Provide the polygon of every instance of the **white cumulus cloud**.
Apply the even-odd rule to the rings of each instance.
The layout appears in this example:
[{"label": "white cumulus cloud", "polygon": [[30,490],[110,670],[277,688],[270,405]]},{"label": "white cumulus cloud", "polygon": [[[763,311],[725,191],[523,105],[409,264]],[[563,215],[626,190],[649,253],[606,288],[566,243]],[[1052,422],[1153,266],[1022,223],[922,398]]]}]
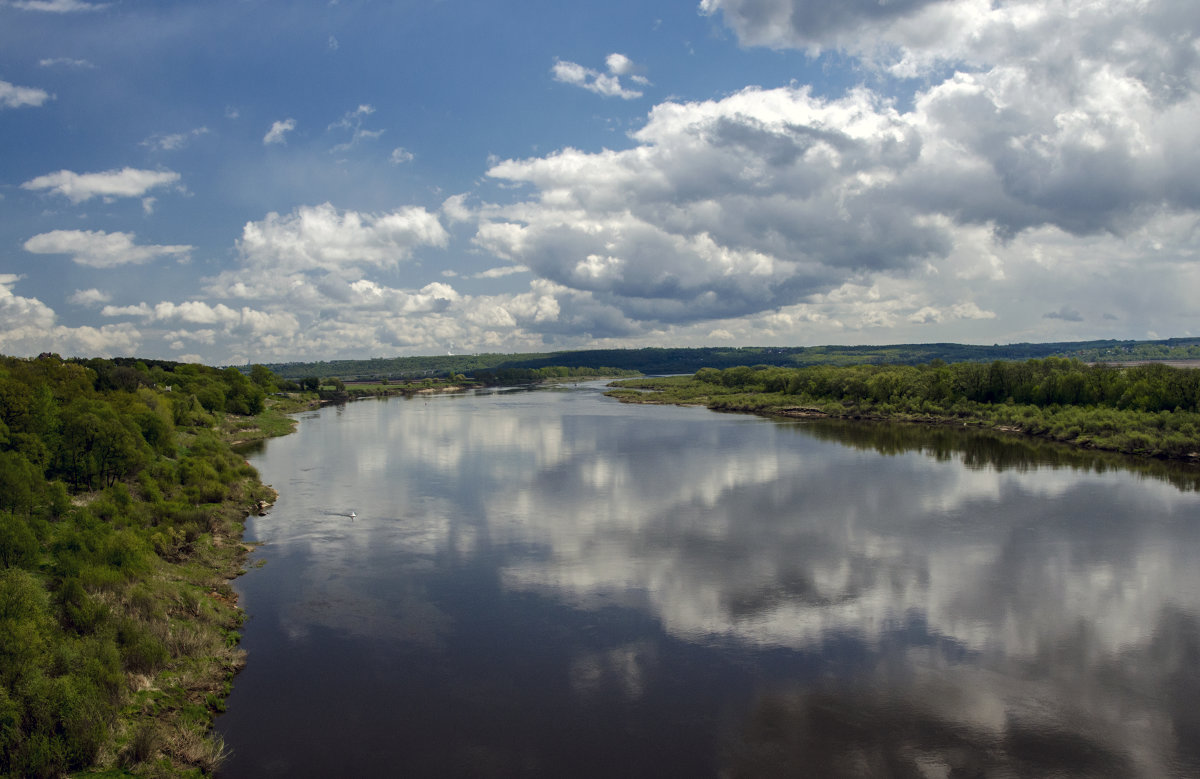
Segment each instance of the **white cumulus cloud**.
[{"label": "white cumulus cloud", "polygon": [[12,290],[22,277],[14,274],[0,274],[0,332],[24,327],[33,328],[48,328],[55,323],[54,311],[39,300],[15,295]]},{"label": "white cumulus cloud", "polygon": [[194,247],[184,245],[136,245],[134,234],[122,232],[109,233],[102,231],[56,230],[34,236],[25,242],[24,247],[26,251],[37,254],[68,254],[76,264],[100,268],[110,268],[128,264],[144,264],[161,257],[175,257],[186,258]]},{"label": "white cumulus cloud", "polygon": [[448,197],[443,203],[441,209],[442,214],[452,223],[469,222],[475,218],[475,212],[466,202],[469,194],[463,193]]},{"label": "white cumulus cloud", "polygon": [[44,58],[39,61],[39,66],[44,67],[68,67],[88,69],[92,69],[96,66],[89,61],[84,59],[61,57],[55,58]]},{"label": "white cumulus cloud", "polygon": [[263,221],[246,223],[238,248],[250,266],[286,273],[310,270],[335,270],[349,267],[388,266],[409,258],[416,248],[424,246],[445,247],[449,236],[435,215],[419,207],[407,207],[380,214],[340,211],[330,203],[316,206],[300,207],[287,216],[272,212]]},{"label": "white cumulus cloud", "polygon": [[111,295],[96,288],[92,288],[84,290],[76,290],[73,294],[68,297],[68,302],[78,305],[85,306],[94,306],[107,303],[111,300]]},{"label": "white cumulus cloud", "polygon": [[63,14],[68,13],[97,11],[107,7],[108,3],[89,3],[78,0],[12,0],[11,5],[17,9]]},{"label": "white cumulus cloud", "polygon": [[528,273],[530,269],[527,267],[519,265],[513,266],[504,266],[493,268],[474,274],[471,278],[482,279],[489,279],[505,277],[511,275],[523,273]]},{"label": "white cumulus cloud", "polygon": [[790,304],[865,271],[909,267],[928,254],[945,251],[945,238],[937,230],[918,224],[915,213],[897,196],[892,209],[877,209],[881,194],[919,153],[919,141],[894,110],[859,91],[837,102],[815,99],[805,89],[747,90],[720,101],[659,105],[644,128],[631,136],[638,144],[631,150],[589,153],[568,149],[544,158],[500,162],[488,172],[495,178],[534,185],[536,199],[484,212],[475,240],[482,247],[567,287],[589,291],[634,319],[673,321],[739,315]]},{"label": "white cumulus cloud", "polygon": [[606,65],[610,73],[618,76],[627,75],[633,72],[634,66],[633,61],[623,54],[619,53],[612,53],[606,57]]},{"label": "white cumulus cloud", "polygon": [[31,106],[35,107],[40,106],[50,99],[51,95],[44,90],[38,88],[17,86],[9,82],[0,80],[0,108],[17,108]]},{"label": "white cumulus cloud", "polygon": [[209,128],[202,126],[183,133],[157,134],[153,135],[142,141],[140,145],[162,151],[172,151],[182,148],[193,139],[209,133]]},{"label": "white cumulus cloud", "polygon": [[169,170],[146,170],[126,167],[120,170],[81,174],[66,170],[37,177],[20,185],[25,190],[47,190],[65,196],[74,203],[80,203],[95,197],[141,197],[149,190],[180,181],[180,174]]},{"label": "white cumulus cloud", "polygon": [[363,279],[349,285],[354,294],[354,302],[363,308],[385,310],[399,315],[426,314],[445,311],[461,297],[455,289],[446,283],[435,282],[415,291],[389,288],[372,281]]},{"label": "white cumulus cloud", "polygon": [[[331,153],[339,153],[355,147],[360,141],[376,139],[383,134],[385,130],[371,130],[363,127],[364,118],[376,112],[375,108],[368,104],[360,104],[357,108],[344,114],[342,118],[328,127],[327,131],[350,131],[350,139],[336,145],[331,149]],[[393,162],[396,155],[396,149],[393,153]]]},{"label": "white cumulus cloud", "polygon": [[170,331],[164,334],[166,340],[180,344],[176,348],[182,348],[182,342],[188,340],[209,344],[214,344],[219,333],[228,338],[236,338],[245,346],[255,346],[267,349],[281,340],[290,341],[300,329],[299,319],[294,313],[284,310],[265,311],[248,307],[235,308],[219,303],[214,304],[201,300],[179,302],[165,301],[153,305],[143,302],[126,306],[105,306],[101,314],[110,317],[130,316],[143,318],[147,323],[175,323],[196,327]]},{"label": "white cumulus cloud", "polygon": [[[554,80],[576,86],[606,97],[617,97],[627,100],[643,97],[643,92],[622,86],[620,77],[633,74],[636,67],[632,60],[623,54],[612,53],[606,59],[607,74],[570,61],[556,60],[551,70]],[[649,83],[642,77],[637,77],[638,83],[644,84]]]},{"label": "white cumulus cloud", "polygon": [[152,315],[152,309],[145,303],[122,306],[105,305],[101,311],[101,315],[107,317],[135,316],[148,317]]},{"label": "white cumulus cloud", "polygon": [[296,127],[296,121],[290,118],[285,120],[275,121],[264,136],[262,141],[264,145],[281,144],[286,144],[286,137],[287,133],[294,131]]},{"label": "white cumulus cloud", "polygon": [[25,356],[30,356],[49,351],[68,356],[107,356],[132,354],[141,343],[141,333],[128,323],[97,328],[92,326],[70,327],[57,324],[55,312],[38,299],[13,294],[13,287],[22,277],[11,274],[0,274],[0,353]]}]

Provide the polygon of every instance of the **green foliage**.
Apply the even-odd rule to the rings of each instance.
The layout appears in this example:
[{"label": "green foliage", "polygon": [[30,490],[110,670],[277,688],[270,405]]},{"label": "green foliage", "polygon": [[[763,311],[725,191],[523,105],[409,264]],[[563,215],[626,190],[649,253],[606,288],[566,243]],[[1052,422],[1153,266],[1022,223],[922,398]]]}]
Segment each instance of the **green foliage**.
[{"label": "green foliage", "polygon": [[[137,764],[168,752],[165,765],[213,766],[210,756],[221,749],[203,735],[213,689],[221,689],[240,660],[225,639],[238,620],[228,601],[208,598],[209,591],[228,590],[223,580],[241,565],[241,546],[216,541],[240,531],[238,505],[249,506],[261,495],[255,472],[210,429],[217,419],[204,405],[246,414],[263,408],[264,387],[236,371],[160,362],[91,360],[66,362],[52,356],[29,360],[0,357],[0,776],[60,776],[117,757],[122,732],[161,732],[146,716],[173,717],[190,710],[183,747],[146,737],[132,751]],[[178,700],[169,707],[132,705],[133,678],[154,677],[154,686]],[[195,676],[202,666],[219,677],[209,681]]]},{"label": "green foliage", "polygon": [[20,451],[0,451],[0,511],[7,511],[11,516],[19,511],[28,516],[32,515],[35,493],[40,492],[42,473]]},{"label": "green foliage", "polygon": [[0,515],[0,566],[7,568],[32,568],[36,567],[41,549],[41,545],[32,530],[27,519],[10,514],[9,516]]},{"label": "green foliage", "polygon": [[262,365],[255,365],[251,367],[250,376],[250,380],[267,394],[278,391],[278,379],[270,369]]},{"label": "green foliage", "polygon": [[[895,365],[823,366],[784,368],[761,365],[720,370],[705,367],[689,377],[620,382],[618,386],[656,390],[668,402],[703,403],[718,409],[777,412],[799,407],[837,417],[880,417],[933,421],[952,419],[1036,435],[1085,446],[1160,457],[1194,458],[1200,450],[1200,370],[1153,364],[1122,366],[1088,364],[1072,359],[1049,357],[1018,362],[965,363],[949,364],[939,361],[917,366]],[[623,400],[639,399],[625,394]]]},{"label": "green foliage", "polygon": [[24,570],[10,568],[0,572],[0,683],[11,691],[39,671],[49,651],[49,635],[53,622],[44,588],[34,575]]},{"label": "green foliage", "polygon": [[912,403],[926,401],[945,405],[960,401],[987,404],[1010,402],[1038,406],[1097,406],[1144,411],[1200,411],[1200,370],[1173,368],[1159,363],[1118,368],[1102,364],[1090,365],[1074,360],[1053,357],[1019,362],[966,363],[913,366],[864,365],[847,367],[822,366],[797,369],[774,368],[769,366],[737,367],[725,370],[701,369],[691,378],[697,382],[754,392],[776,392],[837,400]]}]

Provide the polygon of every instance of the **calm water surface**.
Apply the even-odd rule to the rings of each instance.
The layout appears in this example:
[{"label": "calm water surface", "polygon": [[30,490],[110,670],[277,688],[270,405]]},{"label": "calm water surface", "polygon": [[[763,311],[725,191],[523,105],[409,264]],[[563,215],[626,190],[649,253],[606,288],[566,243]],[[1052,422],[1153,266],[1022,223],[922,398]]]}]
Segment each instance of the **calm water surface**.
[{"label": "calm water surface", "polygon": [[217,725],[234,753],[222,776],[1200,776],[1200,502],[1195,471],[1127,470],[1108,460],[955,431],[829,423],[784,423],[695,409],[617,404],[591,386],[359,402],[305,416],[296,434],[268,443],[250,459],[281,493],[276,507],[247,528],[265,565],[240,578],[248,662]]}]

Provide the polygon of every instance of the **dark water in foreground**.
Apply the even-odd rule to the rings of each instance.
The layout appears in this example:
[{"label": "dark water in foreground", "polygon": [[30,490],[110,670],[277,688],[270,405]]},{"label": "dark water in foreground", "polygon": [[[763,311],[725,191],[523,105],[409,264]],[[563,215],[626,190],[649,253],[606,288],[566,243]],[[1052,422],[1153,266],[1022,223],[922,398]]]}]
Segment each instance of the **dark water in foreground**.
[{"label": "dark water in foreground", "polygon": [[1134,472],[1083,456],[950,430],[773,421],[694,409],[620,405],[588,387],[358,403],[306,416],[295,435],[271,441],[250,459],[282,494],[276,508],[247,529],[266,564],[239,579],[249,660],[217,725],[234,752],[222,776],[1200,776],[1200,504],[1195,472]]}]

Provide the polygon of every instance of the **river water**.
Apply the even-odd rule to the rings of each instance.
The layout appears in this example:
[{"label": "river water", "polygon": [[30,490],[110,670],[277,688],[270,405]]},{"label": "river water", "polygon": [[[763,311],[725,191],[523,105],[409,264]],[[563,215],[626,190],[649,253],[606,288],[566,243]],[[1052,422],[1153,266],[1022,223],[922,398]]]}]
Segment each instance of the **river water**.
[{"label": "river water", "polygon": [[250,521],[246,539],[264,542],[236,586],[248,615],[242,639],[249,658],[216,725],[233,752],[221,776],[648,776],[1200,776],[1200,498],[1198,473],[943,428],[771,420],[690,408],[618,404],[590,385],[359,402],[304,415],[296,434],[264,443],[249,459],[281,494],[270,514]]}]

